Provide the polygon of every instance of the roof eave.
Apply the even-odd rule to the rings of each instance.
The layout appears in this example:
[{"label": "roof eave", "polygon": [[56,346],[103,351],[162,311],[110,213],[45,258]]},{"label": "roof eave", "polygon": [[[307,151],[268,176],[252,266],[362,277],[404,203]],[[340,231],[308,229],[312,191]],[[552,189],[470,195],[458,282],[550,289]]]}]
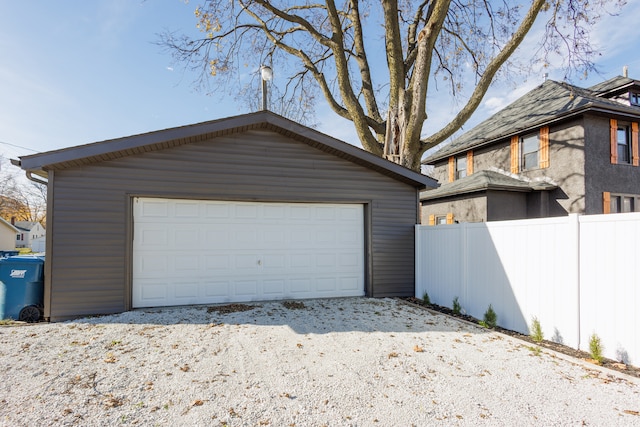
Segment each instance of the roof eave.
[{"label": "roof eave", "polygon": [[253,129],[269,129],[306,143],[318,143],[324,147],[341,153],[343,157],[353,162],[366,165],[377,171],[414,186],[419,189],[438,187],[437,180],[409,169],[339,140],[268,111],[258,112],[190,125],[162,130],[42,153],[20,157],[19,164],[22,169],[44,176],[47,170],[61,165],[70,166],[122,157],[135,152],[144,152],[153,147],[159,147],[170,144],[173,146],[191,143],[211,137]]},{"label": "roof eave", "polygon": [[484,186],[466,189],[459,191],[446,191],[434,196],[429,195],[433,191],[425,191],[421,194],[420,201],[433,200],[441,198],[475,193],[489,191],[502,191],[521,192],[525,193],[534,191],[534,189],[530,187],[520,186],[514,186],[490,184],[484,185]]}]

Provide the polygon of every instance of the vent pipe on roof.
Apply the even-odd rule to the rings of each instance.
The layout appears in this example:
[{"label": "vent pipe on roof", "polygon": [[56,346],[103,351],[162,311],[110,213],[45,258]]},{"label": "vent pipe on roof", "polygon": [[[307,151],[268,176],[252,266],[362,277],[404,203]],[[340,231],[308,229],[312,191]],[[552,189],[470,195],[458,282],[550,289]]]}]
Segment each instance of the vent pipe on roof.
[{"label": "vent pipe on roof", "polygon": [[626,65],[624,66],[623,67],[623,77],[628,78],[628,71],[629,67]]},{"label": "vent pipe on roof", "polygon": [[548,75],[548,73],[544,73],[543,76],[543,81],[546,82],[548,78],[549,73]]}]

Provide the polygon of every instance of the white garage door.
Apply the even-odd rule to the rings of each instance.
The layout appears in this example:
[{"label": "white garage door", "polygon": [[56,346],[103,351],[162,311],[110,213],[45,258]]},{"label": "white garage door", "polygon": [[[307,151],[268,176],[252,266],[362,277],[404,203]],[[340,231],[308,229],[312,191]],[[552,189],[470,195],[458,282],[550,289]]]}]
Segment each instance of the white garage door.
[{"label": "white garage door", "polygon": [[136,198],[134,202],[134,221],[132,307],[143,307],[300,298],[308,298],[364,295],[364,223],[363,206],[359,204],[279,203],[234,202]]}]

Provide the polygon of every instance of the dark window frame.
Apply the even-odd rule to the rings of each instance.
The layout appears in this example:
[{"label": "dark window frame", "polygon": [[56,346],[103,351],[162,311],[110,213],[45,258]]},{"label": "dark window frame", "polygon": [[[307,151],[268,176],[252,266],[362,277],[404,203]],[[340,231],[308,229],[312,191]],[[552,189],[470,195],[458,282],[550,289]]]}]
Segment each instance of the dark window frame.
[{"label": "dark window frame", "polygon": [[629,95],[629,99],[630,105],[635,106],[640,106],[640,93],[636,92],[630,92]]},{"label": "dark window frame", "polygon": [[[610,213],[621,213],[636,212],[640,212],[640,195],[627,194],[621,193],[610,193]],[[626,201],[628,203],[628,207],[624,205]]]},{"label": "dark window frame", "polygon": [[[456,157],[455,160],[455,179],[457,180],[463,178],[467,176],[468,165],[467,164],[467,155],[465,154],[466,155]],[[462,169],[460,164],[464,164],[464,168]]]},{"label": "dark window frame", "polygon": [[[521,136],[519,139],[519,149],[520,171],[525,171],[539,169],[540,167],[540,137],[539,133],[531,133]],[[531,150],[532,142],[535,139],[535,150]],[[535,162],[533,159],[533,155],[535,155]]]},{"label": "dark window frame", "polygon": [[437,215],[435,216],[434,225],[447,225],[447,217],[446,215],[440,216],[441,215]]},{"label": "dark window frame", "polygon": [[[631,126],[626,123],[618,123],[616,134],[617,154],[617,164],[631,164],[632,160],[631,133]],[[621,139],[624,141],[621,144]]]}]

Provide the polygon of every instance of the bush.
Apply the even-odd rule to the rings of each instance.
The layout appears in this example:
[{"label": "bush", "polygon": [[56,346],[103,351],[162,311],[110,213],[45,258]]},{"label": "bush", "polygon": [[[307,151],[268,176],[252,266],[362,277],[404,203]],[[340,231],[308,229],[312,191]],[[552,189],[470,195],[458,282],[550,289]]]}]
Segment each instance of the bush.
[{"label": "bush", "polygon": [[539,320],[534,316],[531,323],[530,330],[530,336],[534,342],[535,342],[539,343],[543,341],[544,337],[544,335]]},{"label": "bush", "polygon": [[589,346],[591,358],[599,364],[601,364],[604,358],[603,355],[603,347],[600,339],[595,333],[590,336],[589,342]]},{"label": "bush", "polygon": [[453,312],[454,314],[459,315],[461,314],[461,306],[458,300],[458,299],[457,295],[453,300],[452,306]]},{"label": "bush", "polygon": [[497,315],[493,309],[491,304],[490,304],[487,310],[484,314],[484,319],[479,323],[483,326],[487,328],[495,328],[497,324]]},{"label": "bush", "polygon": [[431,305],[430,299],[428,293],[426,292],[425,291],[422,300],[423,300],[423,304],[427,305]]}]

